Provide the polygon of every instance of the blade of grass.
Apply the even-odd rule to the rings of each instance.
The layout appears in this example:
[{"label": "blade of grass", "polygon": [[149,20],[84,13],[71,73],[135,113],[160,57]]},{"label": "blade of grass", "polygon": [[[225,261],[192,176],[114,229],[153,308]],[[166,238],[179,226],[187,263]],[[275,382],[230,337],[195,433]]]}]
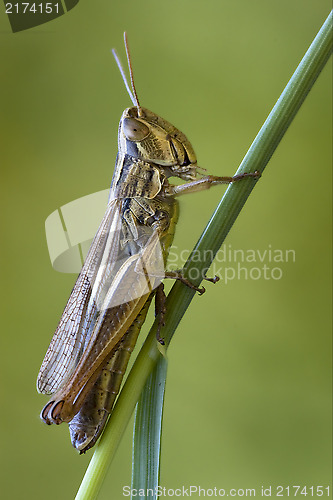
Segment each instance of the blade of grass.
[{"label": "blade of grass", "polygon": [[[306,53],[249,149],[236,173],[260,171],[262,172],[304,100],[326,63],[332,51],[332,27],[333,13],[331,12]],[[119,397],[111,419],[101,439],[84,477],[75,500],[92,500],[96,498],[103,480],[147,378],[161,355],[156,342],[156,322],[152,328],[136,360]],[[219,249],[255,184],[250,178],[239,183],[229,186],[216,210],[195,247],[195,252],[205,257],[201,262],[193,262],[192,253],[185,266],[185,273],[195,284],[199,285],[214,256]],[[166,325],[162,332],[167,346],[177,326],[193,298],[194,292],[176,281],[167,299]],[[196,277],[192,270],[196,270]]]},{"label": "blade of grass", "polygon": [[138,491],[141,490],[156,492],[148,497],[157,500],[156,489],[159,483],[159,467],[160,461],[161,439],[162,422],[164,395],[167,370],[167,359],[162,356],[149,376],[142,392],[136,408],[135,423],[133,433],[133,454],[132,477],[132,490]]}]

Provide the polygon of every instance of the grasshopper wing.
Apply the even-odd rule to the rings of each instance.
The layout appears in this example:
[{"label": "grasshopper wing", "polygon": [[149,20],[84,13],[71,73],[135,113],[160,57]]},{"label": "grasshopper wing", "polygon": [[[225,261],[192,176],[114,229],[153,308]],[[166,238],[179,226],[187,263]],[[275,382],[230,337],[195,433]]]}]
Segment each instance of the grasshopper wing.
[{"label": "grasshopper wing", "polygon": [[158,286],[164,276],[164,260],[157,229],[137,220],[135,214],[138,209],[138,202],[136,198],[111,201],[89,251],[86,260],[45,358],[38,379],[38,388],[40,392],[53,394],[53,398],[44,408],[41,415],[43,420],[48,423],[69,422],[80,409],[86,396],[98,377],[101,366],[120,341],[139,313],[153,290]]},{"label": "grasshopper wing", "polygon": [[[44,359],[37,378],[37,389],[39,393],[52,394],[64,385],[77,364],[90,334],[91,326],[96,315],[96,310],[88,307],[90,302],[92,287],[95,282],[107,244],[110,246],[110,234],[115,238],[119,238],[119,231],[110,231],[120,223],[121,201],[111,200],[88,252],[85,262],[72,291]],[[118,241],[113,241],[111,245],[112,249],[118,247]]]}]

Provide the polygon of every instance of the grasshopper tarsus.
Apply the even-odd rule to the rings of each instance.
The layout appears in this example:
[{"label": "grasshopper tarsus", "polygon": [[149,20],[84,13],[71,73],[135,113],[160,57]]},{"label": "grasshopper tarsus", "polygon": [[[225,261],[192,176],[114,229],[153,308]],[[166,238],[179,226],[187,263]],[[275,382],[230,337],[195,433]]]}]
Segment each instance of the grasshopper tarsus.
[{"label": "grasshopper tarsus", "polygon": [[204,280],[209,282],[213,284],[216,284],[219,280],[220,282],[220,278],[216,275],[212,278],[204,277]]},{"label": "grasshopper tarsus", "polygon": [[[203,278],[204,280],[209,282],[213,284],[216,284],[220,279],[216,274],[215,276],[211,278],[205,277]],[[203,295],[206,291],[205,287],[200,287],[202,288],[198,288],[197,290],[199,294],[199,296]]]},{"label": "grasshopper tarsus", "polygon": [[[178,280],[190,288],[198,292],[200,296],[204,294],[206,290],[203,286],[201,287],[194,285],[191,281],[184,277],[182,271],[180,270],[176,270],[172,271],[169,271],[165,272],[165,278],[169,278]],[[205,277],[203,279],[214,284],[218,282],[220,279],[216,274],[213,278]]]},{"label": "grasshopper tarsus", "polygon": [[258,179],[261,177],[261,173],[257,170],[254,172],[247,172],[231,177],[231,178],[230,182],[234,183],[245,178],[251,178]]}]

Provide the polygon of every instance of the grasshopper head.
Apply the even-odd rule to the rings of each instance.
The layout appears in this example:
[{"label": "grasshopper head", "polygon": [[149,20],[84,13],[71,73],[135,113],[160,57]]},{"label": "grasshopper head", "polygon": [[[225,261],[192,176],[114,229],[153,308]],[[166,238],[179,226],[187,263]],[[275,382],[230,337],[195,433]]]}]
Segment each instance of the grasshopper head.
[{"label": "grasshopper head", "polygon": [[164,167],[168,167],[167,175],[180,177],[186,180],[195,178],[197,163],[196,156],[191,144],[183,133],[166,120],[145,108],[135,106],[135,107],[128,108],[124,111],[120,121],[118,138],[119,144],[119,151],[132,157],[138,159]]}]

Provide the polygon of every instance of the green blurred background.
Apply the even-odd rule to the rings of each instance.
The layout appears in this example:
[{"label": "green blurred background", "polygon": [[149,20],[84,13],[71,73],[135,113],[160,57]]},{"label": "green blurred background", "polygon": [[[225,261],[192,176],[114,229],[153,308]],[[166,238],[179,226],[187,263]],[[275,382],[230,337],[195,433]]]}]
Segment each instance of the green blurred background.
[{"label": "green blurred background", "polygon": [[[215,175],[232,175],[274,103],[329,12],[331,2],[324,0],[197,1],[193,0],[98,2],[81,1],[70,13],[39,27],[12,35],[7,17],[1,12],[1,186],[2,328],[1,497],[8,499],[73,499],[92,453],[79,457],[70,444],[67,425],[47,427],[39,421],[39,411],[48,399],[36,393],[35,382],[39,367],[76,277],[55,272],[50,265],[44,231],[44,219],[61,205],[109,186],[117,149],[117,130],[120,114],[130,103],[109,48],[116,47],[124,60],[122,31],[128,30],[137,88],[142,105],[163,116],[185,132],[195,148],[199,164]],[[171,488],[193,485],[209,488],[256,488],[281,485],[328,485],[331,478],[331,212],[331,64],[324,70],[281,143],[226,242],[235,249],[294,249],[297,261],[279,264],[283,272],[282,280],[236,280],[209,287],[204,297],[195,297],[170,346],[163,435],[161,485]],[[181,213],[175,244],[180,249],[192,248],[225,188],[182,198]],[[122,498],[122,486],[130,484],[132,430],[129,426],[100,494],[100,499]]]}]

